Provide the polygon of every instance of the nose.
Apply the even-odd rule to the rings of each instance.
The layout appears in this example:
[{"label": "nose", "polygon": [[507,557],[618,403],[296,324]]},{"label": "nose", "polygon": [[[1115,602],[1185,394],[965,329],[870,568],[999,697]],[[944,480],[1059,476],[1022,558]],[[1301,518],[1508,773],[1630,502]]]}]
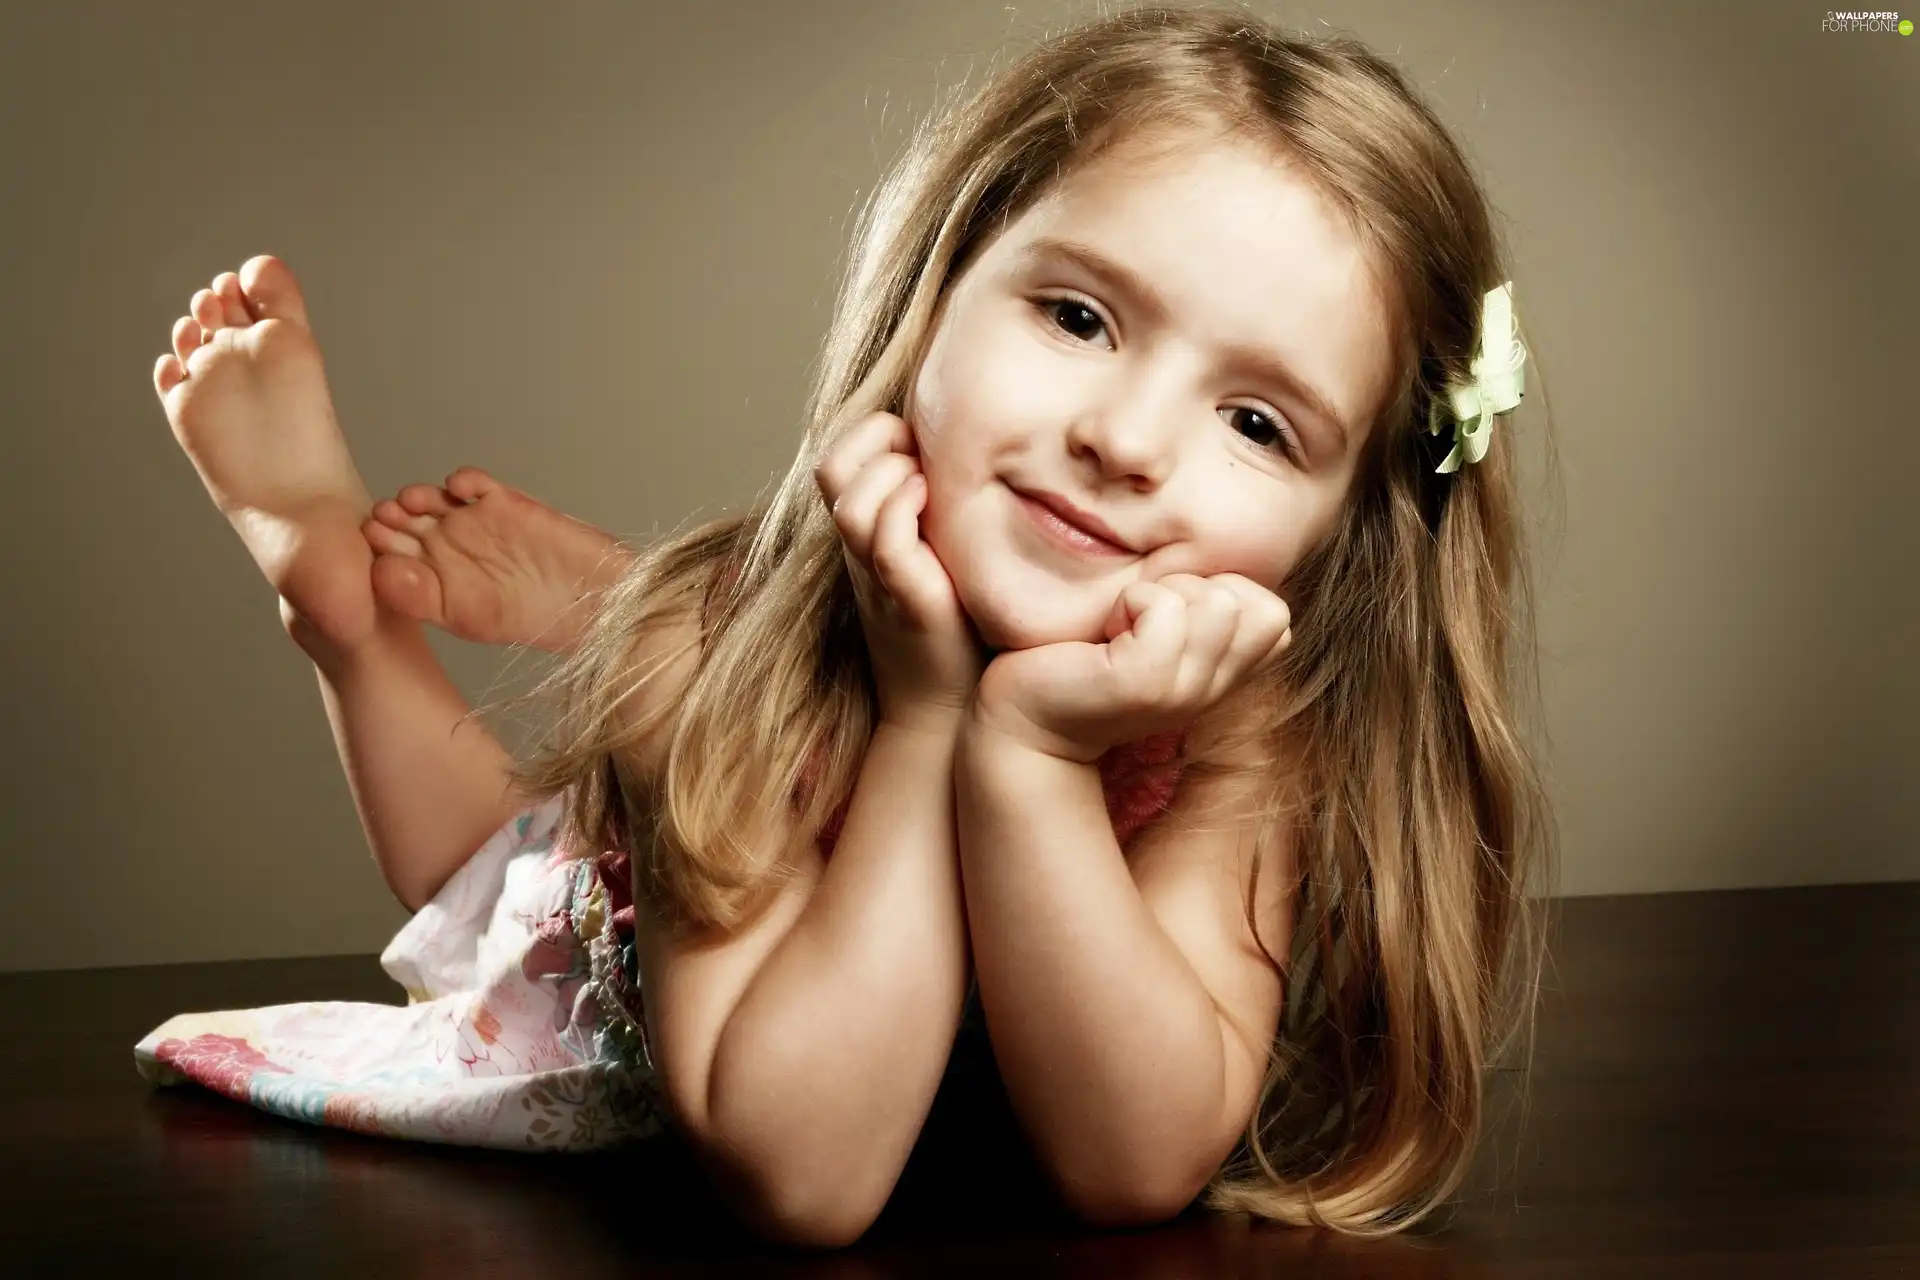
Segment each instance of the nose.
[{"label": "nose", "polygon": [[1104,479],[1130,482],[1136,489],[1153,490],[1165,483],[1176,454],[1181,410],[1172,396],[1152,393],[1138,381],[1115,388],[1115,393],[1075,417],[1067,433],[1068,450],[1075,459],[1092,461]]}]

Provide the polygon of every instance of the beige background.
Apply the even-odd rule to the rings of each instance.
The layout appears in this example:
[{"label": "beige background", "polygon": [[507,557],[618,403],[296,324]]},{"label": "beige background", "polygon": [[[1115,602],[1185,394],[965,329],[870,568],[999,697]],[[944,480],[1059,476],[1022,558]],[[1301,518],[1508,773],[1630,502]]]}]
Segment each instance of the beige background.
[{"label": "beige background", "polygon": [[[0,904],[0,970],[376,950],[402,920],[368,859],[309,670],[281,631],[272,595],[174,444],[150,384],[151,368],[193,291],[258,251],[281,254],[304,280],[345,430],[376,494],[473,463],[630,538],[745,505],[792,453],[797,413],[855,209],[934,90],[974,74],[1087,5],[827,0],[703,3],[525,7],[480,15],[468,3],[292,6],[9,5],[0,11],[0,280],[4,646],[6,871]],[[1262,7],[1293,26],[1350,30],[1411,70],[1481,166],[1516,254],[1516,289],[1561,440],[1565,502],[1543,508],[1543,678],[1569,894],[1920,878],[1916,675],[1914,305],[1920,294],[1920,38],[1823,34],[1818,3],[1414,3]],[[435,638],[470,697],[524,687],[525,666],[498,685],[502,654]],[[1530,394],[1516,431],[1538,427],[1543,398]]]}]

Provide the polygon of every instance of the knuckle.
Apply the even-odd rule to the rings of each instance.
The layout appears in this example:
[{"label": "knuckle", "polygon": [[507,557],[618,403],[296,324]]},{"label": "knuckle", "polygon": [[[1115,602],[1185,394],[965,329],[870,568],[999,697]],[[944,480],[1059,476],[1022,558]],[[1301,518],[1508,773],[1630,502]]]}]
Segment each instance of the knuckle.
[{"label": "knuckle", "polygon": [[894,514],[904,523],[906,513],[909,509],[914,495],[911,483],[912,475],[902,478],[893,488],[886,498],[884,506],[887,511]]}]

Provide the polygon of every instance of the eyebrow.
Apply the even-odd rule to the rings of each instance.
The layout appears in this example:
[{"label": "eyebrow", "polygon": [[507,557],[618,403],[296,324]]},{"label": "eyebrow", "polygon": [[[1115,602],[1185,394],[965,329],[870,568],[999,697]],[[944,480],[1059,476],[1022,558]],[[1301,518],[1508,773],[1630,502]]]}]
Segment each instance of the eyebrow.
[{"label": "eyebrow", "polygon": [[[1134,302],[1163,322],[1172,312],[1165,300],[1148,282],[1115,259],[1087,244],[1059,238],[1043,237],[1030,242],[1017,256],[1017,265],[1024,268],[1050,256],[1070,261],[1129,295]],[[1300,376],[1289,363],[1253,347],[1235,345],[1229,348],[1229,355],[1256,375],[1285,387],[1305,403],[1309,410],[1336,431],[1342,453],[1349,447],[1350,428],[1326,394]]]}]

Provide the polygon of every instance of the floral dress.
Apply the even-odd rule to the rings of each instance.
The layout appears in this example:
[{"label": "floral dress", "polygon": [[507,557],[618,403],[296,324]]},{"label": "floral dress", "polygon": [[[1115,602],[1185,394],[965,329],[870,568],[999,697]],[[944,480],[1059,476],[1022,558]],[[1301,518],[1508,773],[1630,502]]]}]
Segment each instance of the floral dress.
[{"label": "floral dress", "polygon": [[[583,855],[555,841],[566,798],[559,795],[518,815],[490,837],[391,941],[379,961],[409,997],[406,1006],[343,1002],[313,1002],[175,1016],[135,1046],[137,1069],[154,1084],[195,1083],[282,1117],[400,1139],[513,1149],[589,1150],[652,1137],[672,1125],[665,1097],[647,1050],[644,1005],[635,953],[631,880],[625,851]],[[1122,847],[1168,805],[1177,779],[1182,735],[1175,732],[1116,747],[1098,762],[1109,812]],[[820,833],[820,848],[829,856],[849,805],[844,800]],[[969,995],[969,1020],[980,1022],[976,992]]]}]

